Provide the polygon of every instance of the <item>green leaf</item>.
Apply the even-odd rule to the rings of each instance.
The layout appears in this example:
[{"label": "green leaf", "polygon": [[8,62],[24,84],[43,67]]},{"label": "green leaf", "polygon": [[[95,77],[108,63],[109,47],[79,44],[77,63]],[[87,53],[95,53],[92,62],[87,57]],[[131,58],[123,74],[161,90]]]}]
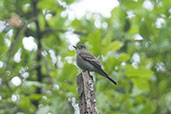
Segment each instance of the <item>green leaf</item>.
[{"label": "green leaf", "polygon": [[[60,13],[56,14],[56,15],[51,17],[48,21],[48,23],[54,30],[58,28],[61,29],[59,28],[64,28],[64,25],[66,21],[66,18],[60,17]],[[58,31],[57,29],[56,31]],[[60,31],[60,30],[59,29],[59,31]]]},{"label": "green leaf", "polygon": [[110,42],[111,44],[112,36],[112,32],[108,32],[110,33],[107,33],[102,41],[102,45],[105,46],[109,44]]},{"label": "green leaf", "polygon": [[141,67],[136,69],[131,66],[126,66],[126,72],[124,74],[131,79],[134,84],[140,89],[148,91],[149,89],[149,83],[148,85],[149,81],[148,83],[150,76],[154,75],[153,74],[153,71],[150,70],[145,68],[146,67]]},{"label": "green leaf", "polygon": [[127,66],[126,69],[125,75],[128,77],[132,78],[141,77],[148,78],[153,75],[153,71],[150,70],[145,68],[146,67],[141,67],[136,69],[131,66]]},{"label": "green leaf", "polygon": [[128,61],[130,59],[130,55],[126,53],[122,53],[119,58],[120,61]]},{"label": "green leaf", "polygon": [[32,100],[40,100],[41,99],[43,95],[41,94],[32,94],[28,97]]},{"label": "green leaf", "polygon": [[46,106],[44,106],[40,108],[39,109],[36,113],[37,114],[47,114],[49,112],[50,108],[48,105]]},{"label": "green leaf", "polygon": [[102,51],[104,54],[105,55],[110,51],[116,51],[120,49],[122,45],[122,42],[118,41],[113,41],[115,42],[112,42],[106,45],[105,48],[102,48],[103,51]]},{"label": "green leaf", "polygon": [[137,0],[139,1],[131,0],[125,0],[127,1],[123,0],[119,0],[120,3],[122,7],[127,8],[127,10],[134,9],[138,8],[136,9],[138,9],[142,7],[143,0]]},{"label": "green leaf", "polygon": [[[126,19],[126,11],[124,11],[121,7],[117,6],[119,7],[115,7],[112,11],[111,14],[112,12],[112,16],[110,21],[110,25],[108,26],[110,26],[115,29],[112,30],[115,32],[115,35],[118,35],[116,36],[121,35],[121,30],[123,30]],[[112,20],[114,21],[111,21]]]},{"label": "green leaf", "polygon": [[19,107],[27,113],[29,114],[34,112],[32,111],[35,111],[36,109],[36,107],[31,103],[29,98],[25,96],[21,96],[20,99],[21,97],[21,101],[16,103]]},{"label": "green leaf", "polygon": [[57,8],[58,6],[58,4],[56,0],[47,0],[49,1],[45,0],[40,0],[42,1],[38,2],[38,8],[43,9],[53,10]]},{"label": "green leaf", "polygon": [[50,76],[55,77],[53,78],[58,78],[59,76],[58,72],[55,70],[50,72]]},{"label": "green leaf", "polygon": [[62,75],[61,79],[64,80],[68,80],[68,81],[72,79],[73,79],[74,74],[77,72],[77,67],[75,65],[67,63],[66,61],[62,70],[62,74],[61,77]]},{"label": "green leaf", "polygon": [[131,79],[134,84],[140,89],[146,91],[150,90],[149,89],[149,83],[147,79],[141,78],[137,78],[135,79],[133,78]]},{"label": "green leaf", "polygon": [[[0,33],[0,38],[1,36],[0,41],[0,55],[2,55],[7,52],[8,48],[6,44],[5,43],[5,38],[1,38],[4,37],[5,37],[5,35]],[[8,38],[8,40],[9,40],[9,39]]]},{"label": "green leaf", "polygon": [[144,107],[140,112],[140,114],[152,114],[153,113],[155,108],[155,104],[150,103],[146,103]]},{"label": "green leaf", "polygon": [[108,49],[115,50],[115,51],[120,49],[122,44],[123,43],[119,41],[115,41],[113,42],[107,47]]},{"label": "green leaf", "polygon": [[[105,66],[105,70],[109,72],[113,71],[114,67],[120,65],[120,61],[118,61],[115,57],[109,56],[110,57],[106,60],[108,61],[105,61],[104,66]],[[109,63],[110,63],[110,64],[109,65]]]},{"label": "green leaf", "polygon": [[50,112],[51,110],[52,114],[57,114],[55,113],[64,114],[71,114],[69,113],[73,114],[74,112],[74,110],[71,104],[68,100],[68,98],[64,98],[66,99],[62,98],[65,96],[61,97],[62,96],[55,96],[57,97],[53,97],[51,100],[52,102]]},{"label": "green leaf", "polygon": [[25,86],[31,86],[40,87],[44,87],[44,84],[37,81],[24,81],[23,84]]},{"label": "green leaf", "polygon": [[97,31],[92,33],[88,36],[88,43],[91,45],[93,50],[90,49],[91,52],[96,55],[99,55],[99,52],[101,52],[101,31]]},{"label": "green leaf", "polygon": [[40,25],[40,29],[42,29],[42,31],[45,27],[45,16],[41,14],[41,15],[38,16]]}]

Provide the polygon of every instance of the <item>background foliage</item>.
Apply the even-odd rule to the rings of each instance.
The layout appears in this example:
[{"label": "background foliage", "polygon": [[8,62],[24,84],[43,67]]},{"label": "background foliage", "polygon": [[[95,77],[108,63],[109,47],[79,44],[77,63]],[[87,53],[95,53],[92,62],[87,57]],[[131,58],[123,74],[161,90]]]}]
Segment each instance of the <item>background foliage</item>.
[{"label": "background foliage", "polygon": [[[170,86],[171,80],[171,51],[170,53],[171,45],[171,0],[150,0],[153,6],[152,10],[143,7],[144,0],[119,0],[120,5],[116,7],[112,10],[110,18],[106,18],[97,13],[89,13],[80,19],[69,20],[68,14],[62,15],[69,5],[77,1],[73,0],[58,1],[54,0],[0,0],[0,16],[1,24],[6,24],[0,34],[0,113],[7,114],[27,114],[31,113],[44,114],[71,114],[78,111],[78,99],[76,81],[76,75],[81,71],[75,66],[74,57],[75,53],[66,37],[66,33],[77,34],[80,40],[78,44],[85,44],[92,53],[99,57],[105,70],[113,79],[117,80],[118,85],[114,86],[107,80],[100,76],[95,76],[98,74],[93,74],[95,79],[96,95],[98,111],[103,114],[167,114],[171,113],[171,90]],[[25,38],[32,38],[37,47],[28,51],[23,44]],[[130,18],[128,12],[135,14]],[[19,84],[16,84],[12,81],[19,81]],[[16,55],[20,60],[14,59]]]}]

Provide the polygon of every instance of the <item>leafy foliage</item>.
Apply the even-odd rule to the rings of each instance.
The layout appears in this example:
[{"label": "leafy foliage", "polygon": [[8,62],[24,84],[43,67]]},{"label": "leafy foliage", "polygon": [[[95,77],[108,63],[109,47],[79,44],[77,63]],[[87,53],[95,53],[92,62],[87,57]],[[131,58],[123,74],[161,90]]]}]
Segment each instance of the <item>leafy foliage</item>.
[{"label": "leafy foliage", "polygon": [[[170,51],[171,47],[171,20],[171,0],[156,1],[152,0],[145,1],[143,0],[119,0],[120,4],[111,11],[111,18],[106,18],[99,14],[95,13],[89,13],[80,19],[75,19],[69,20],[69,16],[65,12],[70,4],[74,3],[74,0],[67,0],[63,2],[60,0],[0,0],[0,15],[1,23],[6,23],[0,35],[0,113],[6,114],[11,114],[15,113],[28,114],[32,113],[43,114],[49,113],[56,114],[68,114],[77,112],[78,102],[78,98],[76,82],[76,75],[81,71],[75,66],[74,54],[76,53],[70,47],[71,45],[66,34],[69,33],[80,36],[78,44],[85,44],[91,52],[101,60],[104,70],[114,79],[118,82],[118,86],[113,86],[109,81],[94,73],[95,82],[97,105],[99,113],[106,114],[119,114],[123,113],[132,114],[167,114],[171,113],[170,101],[171,91],[170,85],[171,81],[171,55]],[[36,46],[26,46],[23,42],[28,40],[32,39]],[[144,8],[144,2],[150,2],[152,5],[152,9]],[[134,13],[131,18],[129,12]],[[94,23],[100,22],[98,25]],[[30,47],[35,47],[30,49]]]}]

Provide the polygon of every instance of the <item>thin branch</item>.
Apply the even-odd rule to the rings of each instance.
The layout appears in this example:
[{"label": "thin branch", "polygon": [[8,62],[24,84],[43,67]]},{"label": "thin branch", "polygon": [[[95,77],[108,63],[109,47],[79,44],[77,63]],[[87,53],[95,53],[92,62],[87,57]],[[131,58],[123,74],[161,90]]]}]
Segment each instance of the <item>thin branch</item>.
[{"label": "thin branch", "polygon": [[24,25],[22,29],[16,37],[15,39],[16,39],[14,43],[12,44],[10,49],[9,50],[9,56],[12,56],[15,49],[18,44],[18,43],[22,37],[21,37],[27,29],[27,25],[36,20],[36,18],[33,18],[31,19]]},{"label": "thin branch", "polygon": [[[42,55],[41,52],[42,48],[41,41],[40,41],[42,37],[42,33],[41,32],[39,23],[38,16],[39,10],[38,12],[37,4],[38,0],[32,0],[33,13],[34,17],[36,17],[35,23],[36,25],[36,35],[38,43],[37,45],[38,45],[37,57],[36,58],[37,63],[39,63],[37,67],[36,66],[37,76],[37,81],[41,83],[43,78],[43,73],[42,75],[41,68],[42,70],[40,63],[42,59]],[[38,94],[39,94],[43,93],[41,92],[41,88],[39,86],[36,90],[37,95]],[[33,104],[37,107],[38,107],[39,103],[39,102],[37,99]]]},{"label": "thin branch", "polygon": [[[17,47],[19,40],[20,42],[21,37],[27,29],[27,25],[35,20],[35,18],[30,19],[25,25],[24,24],[22,29],[16,37],[15,39],[16,39],[14,43],[10,46],[10,48],[8,52],[8,56],[6,66],[5,68],[2,77],[3,75],[2,79],[3,78],[6,76],[6,72],[9,68],[10,60],[13,54],[15,49],[16,49],[16,45]],[[11,89],[9,85],[8,86],[8,81],[5,79],[3,79],[2,82],[3,83],[10,89]]]},{"label": "thin branch", "polygon": [[[8,52],[8,55],[6,67],[5,71],[7,70],[9,65],[10,59],[11,58],[13,54],[15,49],[16,49],[16,45],[17,46],[19,42],[22,37],[21,37],[27,29],[27,25],[34,21],[36,19],[34,18],[31,19],[24,25],[22,29],[16,37],[15,39],[17,39],[15,41],[11,46]],[[4,72],[4,73],[5,73],[6,72]]]},{"label": "thin branch", "polygon": [[[43,34],[45,34],[51,32],[59,32],[64,33],[69,31],[70,30],[58,29],[60,28],[54,29],[53,29],[49,27],[50,28],[46,28],[46,29],[40,32]],[[73,31],[73,33],[79,35],[83,36],[87,36],[89,34],[85,32],[75,31]]]}]

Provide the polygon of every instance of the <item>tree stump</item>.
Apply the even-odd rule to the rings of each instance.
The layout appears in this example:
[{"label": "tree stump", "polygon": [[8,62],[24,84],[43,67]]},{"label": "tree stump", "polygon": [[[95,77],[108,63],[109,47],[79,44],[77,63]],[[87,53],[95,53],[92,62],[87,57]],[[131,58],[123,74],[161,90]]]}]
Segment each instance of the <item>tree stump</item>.
[{"label": "tree stump", "polygon": [[79,102],[80,114],[98,114],[98,112],[96,106],[96,101],[94,87],[94,83],[93,78],[89,73],[88,71],[84,71],[86,72],[81,72],[81,73],[77,75],[77,85],[79,98]]}]

